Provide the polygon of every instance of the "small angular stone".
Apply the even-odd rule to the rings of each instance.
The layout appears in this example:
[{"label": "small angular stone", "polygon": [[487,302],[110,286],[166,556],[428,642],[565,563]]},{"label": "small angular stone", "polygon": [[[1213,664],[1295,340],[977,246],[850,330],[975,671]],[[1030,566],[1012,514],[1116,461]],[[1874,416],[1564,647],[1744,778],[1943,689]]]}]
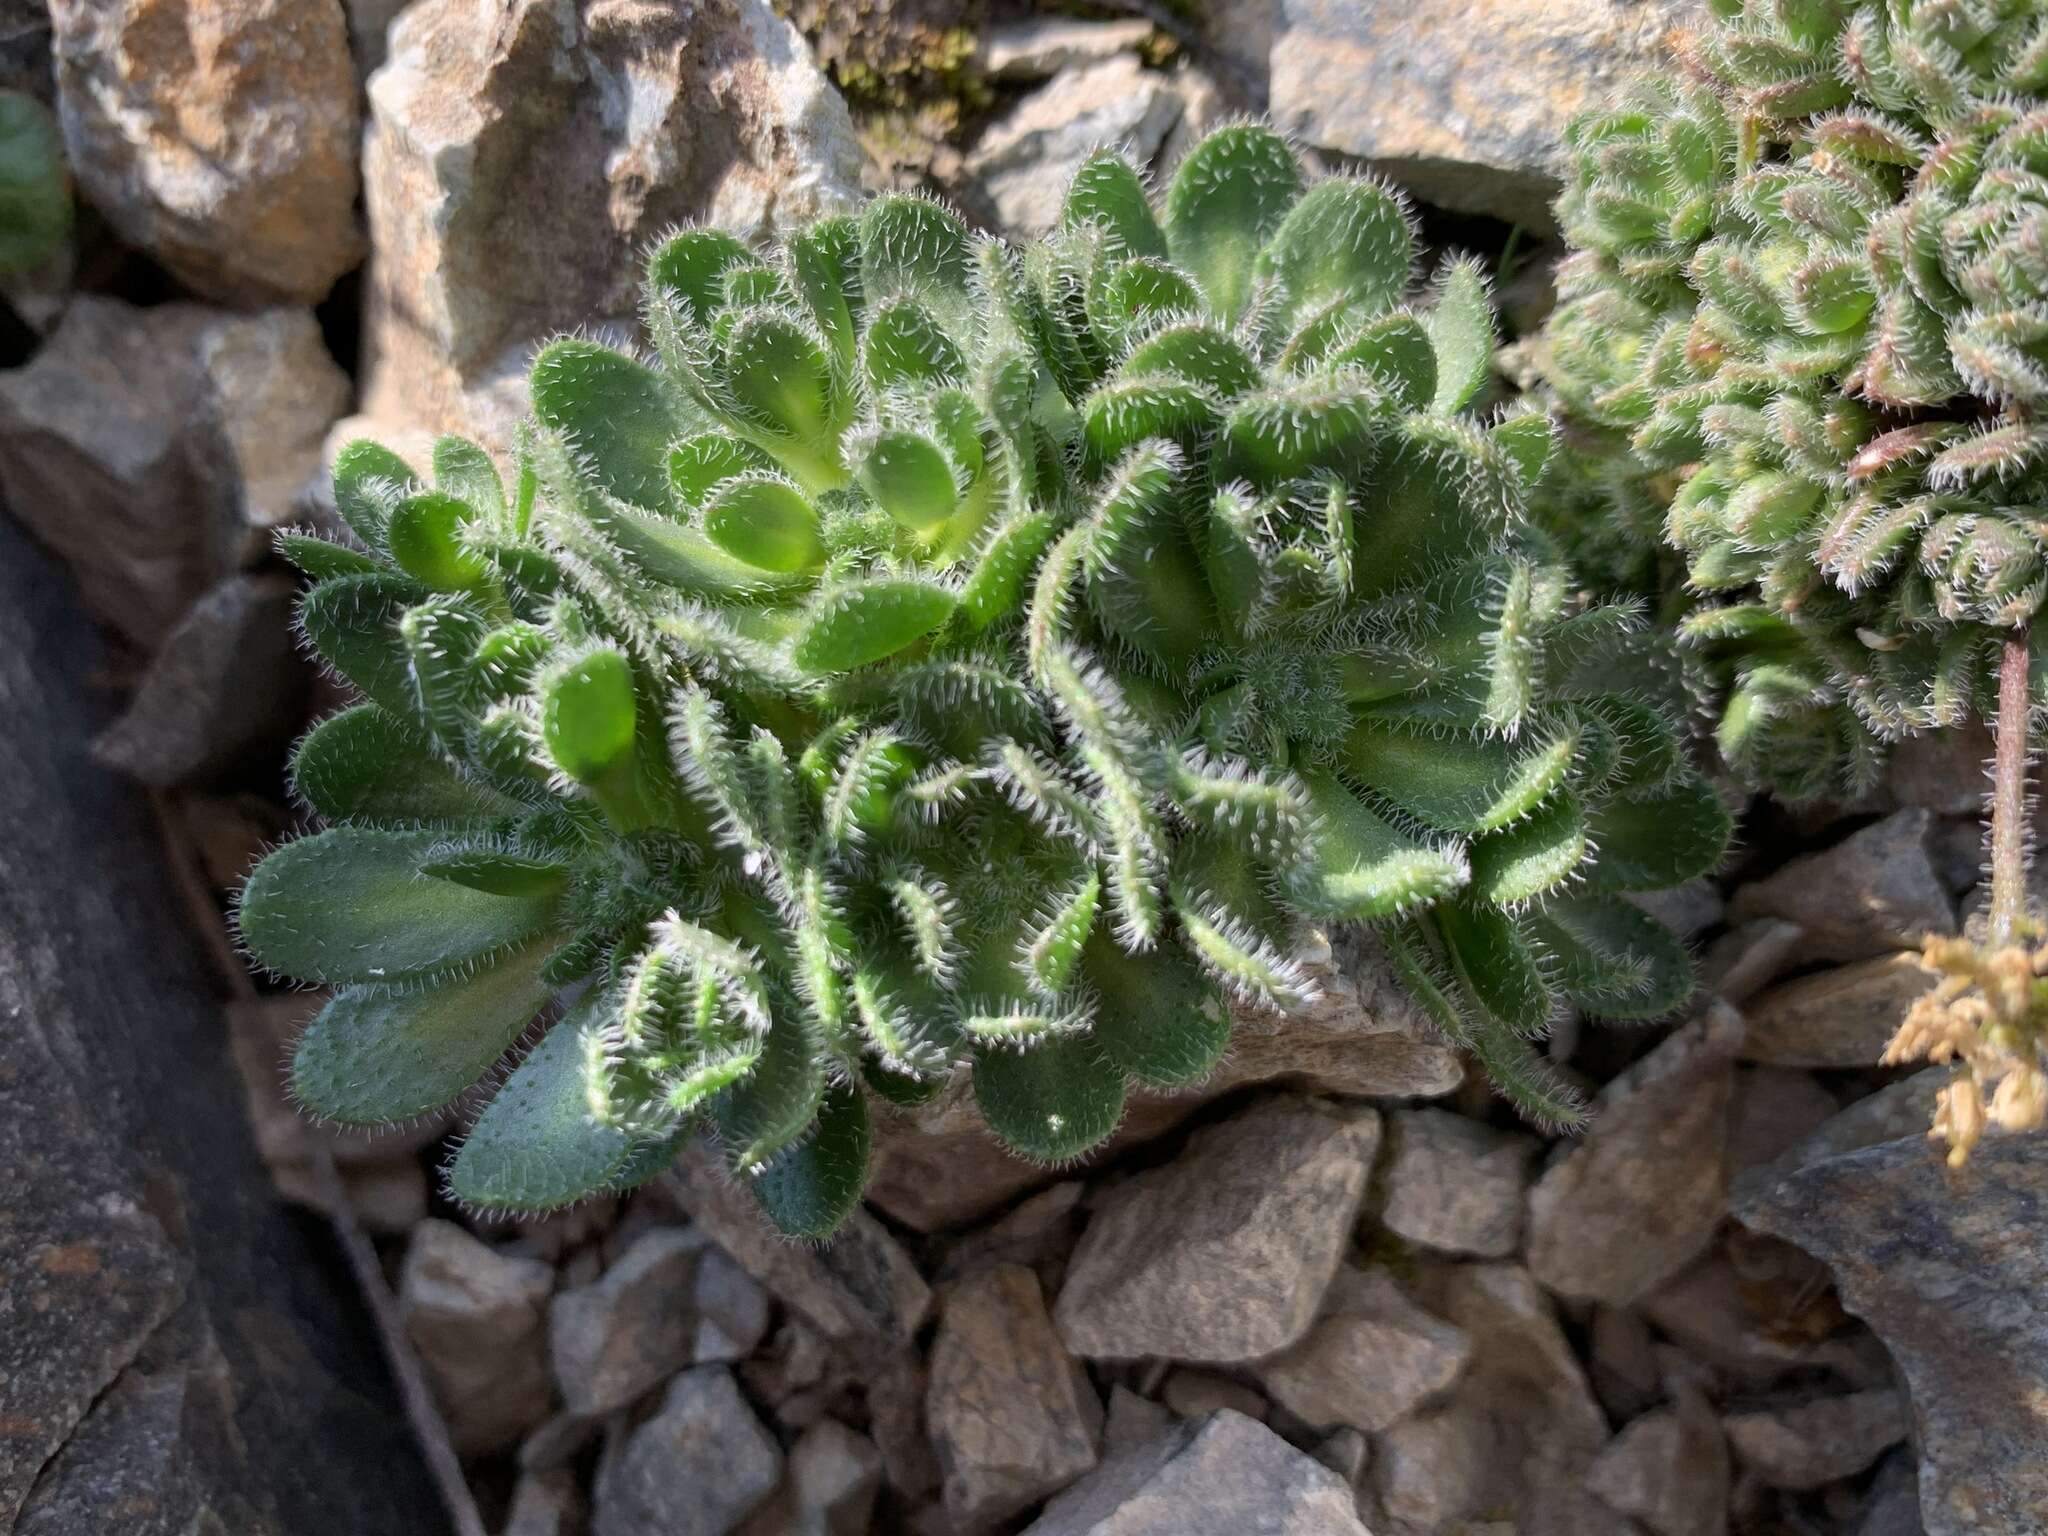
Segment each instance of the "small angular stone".
[{"label": "small angular stone", "polygon": [[1161,74],[1143,69],[1136,57],[1121,55],[1064,69],[985,131],[967,158],[965,168],[979,200],[1005,232],[1022,238],[1041,234],[1056,226],[1067,183],[1089,153],[1102,144],[1123,144],[1140,165],[1150,161],[1180,112],[1180,98]]},{"label": "small angular stone", "polygon": [[557,1294],[550,1313],[550,1356],[567,1410],[593,1418],[624,1407],[692,1361],[698,1321],[691,1289],[709,1242],[701,1233],[676,1226],[645,1231],[598,1281]]},{"label": "small angular stone", "polygon": [[1586,1135],[1565,1146],[1529,1192],[1527,1262],[1540,1281],[1562,1296],[1626,1306],[1677,1272],[1705,1249],[1723,1212],[1724,1190],[1721,1155],[1741,1019],[1718,1003],[1700,1020],[1682,1027],[1600,1092]]},{"label": "small angular stone", "polygon": [[198,294],[233,305],[321,301],[337,278],[360,261],[364,244],[357,216],[358,88],[341,6],[322,0],[53,0],[57,73],[68,163],[86,195],[128,243],[148,252]]},{"label": "small angular stone", "polygon": [[1037,16],[989,27],[980,34],[975,59],[977,66],[993,79],[1012,81],[1042,80],[1073,66],[1101,62],[1119,54],[1135,52],[1152,34],[1152,24],[1142,19],[1096,22],[1057,16]]},{"label": "small angular stone", "polygon": [[765,1289],[723,1250],[712,1245],[701,1256],[693,1278],[691,1301],[696,1323],[690,1363],[699,1364],[740,1361],[750,1356],[765,1337],[769,1324],[770,1302]]},{"label": "small angular stone", "polygon": [[1701,991],[1739,1007],[1797,963],[1805,929],[1798,924],[1767,916],[1738,924],[1711,943],[1698,964]]},{"label": "small angular stone", "polygon": [[662,1184],[720,1247],[771,1293],[832,1340],[904,1344],[914,1337],[931,1307],[931,1290],[903,1245],[866,1211],[857,1209],[829,1242],[819,1245],[794,1245],[773,1232],[754,1197],[727,1175],[713,1150],[699,1142],[686,1147]]},{"label": "small angular stone", "polygon": [[1796,1406],[1752,1410],[1728,1415],[1722,1422],[1730,1445],[1743,1464],[1772,1486],[1797,1490],[1816,1488],[1863,1471],[1907,1434],[1907,1408],[1897,1391],[1878,1389],[1813,1400]]},{"label": "small angular stone", "polygon": [[1276,1096],[1196,1133],[1173,1163],[1127,1179],[1104,1195],[1076,1249],[1053,1315],[1069,1350],[1092,1359],[1156,1355],[1196,1362],[1228,1363],[1265,1357],[1295,1342],[1311,1327],[1346,1245],[1381,1132],[1377,1113],[1294,1096]]},{"label": "small angular stone", "polygon": [[123,714],[93,742],[93,755],[98,761],[155,789],[207,782],[280,753],[303,720],[309,673],[293,638],[292,613],[297,584],[289,577],[235,575],[225,579],[200,598],[167,636]]},{"label": "small angular stone", "polygon": [[1891,749],[1887,767],[1887,783],[1900,806],[1923,808],[1939,816],[1960,817],[1981,815],[1988,789],[1987,768],[1994,749],[1989,728],[1980,720],[1972,718],[1961,725],[1907,736]]},{"label": "small angular stone", "polygon": [[1386,1269],[1344,1267],[1331,1285],[1324,1312],[1300,1344],[1254,1367],[1271,1398],[1307,1424],[1319,1428],[1348,1425],[1367,1432],[1385,1429],[1452,1385],[1470,1357],[1469,1343],[1462,1331],[1409,1301]]},{"label": "small angular stone", "polygon": [[1152,1440],[1107,1461],[1073,1487],[1054,1498],[1022,1536],[1303,1536],[1372,1536],[1356,1514],[1353,1492],[1340,1477],[1253,1420],[1226,1410],[1202,1419],[1179,1422]]},{"label": "small angular stone", "polygon": [[1593,1461],[1586,1477],[1592,1492],[1617,1512],[1640,1520],[1656,1536],[1724,1536],[1728,1528],[1730,1465],[1727,1447],[1711,1408],[1697,1394],[1687,1393],[1674,1406],[1659,1408],[1632,1420]]},{"label": "small angular stone", "polygon": [[1473,1402],[1457,1401],[1395,1424],[1373,1438],[1370,1477],[1379,1505],[1396,1531],[1443,1531],[1457,1528],[1457,1523],[1493,1505],[1500,1468],[1501,1438],[1491,1418]]},{"label": "small angular stone", "polygon": [[1109,1395],[1102,1439],[1102,1455],[1106,1458],[1154,1438],[1172,1422],[1174,1415],[1167,1407],[1118,1383],[1112,1387]]},{"label": "small angular stone", "polygon": [[553,1268],[542,1262],[498,1253],[453,1223],[431,1218],[415,1228],[401,1271],[398,1299],[401,1319],[420,1358],[458,1453],[479,1456],[511,1446],[548,1414],[552,1391],[546,1360],[546,1307],[554,1280]]},{"label": "small angular stone", "polygon": [[826,1418],[807,1429],[790,1449],[784,1475],[774,1494],[737,1529],[736,1536],[868,1536],[882,1477],[882,1459],[871,1439]]},{"label": "small angular stone", "polygon": [[1810,1073],[1802,1070],[1768,1066],[1744,1066],[1736,1072],[1723,1163],[1730,1181],[1752,1169],[1769,1164],[1810,1136],[1840,1112],[1840,1101]]},{"label": "small angular stone", "polygon": [[1222,1409],[1228,1409],[1260,1422],[1267,1421],[1271,1405],[1256,1391],[1222,1372],[1191,1367],[1178,1367],[1169,1374],[1161,1387],[1161,1398],[1171,1414],[1181,1419],[1194,1419]]},{"label": "small angular stone", "polygon": [[579,1481],[572,1473],[558,1468],[549,1472],[524,1472],[516,1483],[502,1536],[580,1536],[586,1528],[587,1509]]},{"label": "small angular stone", "polygon": [[1770,916],[1798,923],[1807,933],[1800,953],[1805,960],[1856,960],[1903,949],[1917,949],[1926,935],[1957,932],[1956,910],[1930,852],[1931,812],[1917,808],[1904,810],[1860,830],[1827,850],[1798,857],[1765,879],[1741,887],[1731,903],[1730,916],[1737,921]]},{"label": "small angular stone", "polygon": [[977,1273],[947,1291],[932,1349],[927,1416],[943,1474],[946,1509],[964,1530],[1006,1520],[1096,1466],[1102,1407],[1080,1366],[1070,1357],[1052,1328],[1036,1276],[1019,1266],[1002,1266]]},{"label": "small angular stone", "polygon": [[1917,953],[1899,952],[1841,966],[1777,986],[1752,999],[1746,1010],[1747,1030],[1740,1055],[1746,1060],[1784,1066],[1819,1068],[1867,1068],[1875,1065],[1911,1004],[1939,979],[1922,964]]},{"label": "small angular stone", "polygon": [[779,1447],[740,1394],[730,1372],[722,1366],[703,1366],[684,1372],[672,1381],[657,1413],[608,1447],[597,1474],[593,1497],[593,1536],[727,1536],[773,1491],[780,1477],[783,1459]]},{"label": "small angular stone", "polygon": [[1539,1145],[1534,1138],[1501,1130],[1438,1108],[1396,1112],[1390,1123],[1391,1153],[1384,1176],[1386,1199],[1379,1223],[1395,1235],[1425,1247],[1481,1257],[1507,1257],[1518,1248],[1530,1163]]}]

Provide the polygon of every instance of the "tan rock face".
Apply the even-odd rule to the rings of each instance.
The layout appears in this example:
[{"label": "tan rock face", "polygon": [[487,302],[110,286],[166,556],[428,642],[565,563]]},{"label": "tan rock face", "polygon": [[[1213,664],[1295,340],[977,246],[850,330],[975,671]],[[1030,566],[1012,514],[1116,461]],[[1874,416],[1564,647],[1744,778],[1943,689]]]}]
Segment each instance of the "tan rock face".
[{"label": "tan rock face", "polygon": [[811,61],[795,31],[759,1],[518,0],[508,7],[469,0],[422,0],[392,26],[388,59],[369,84],[372,122],[364,153],[365,196],[376,254],[366,295],[367,414],[396,425],[471,432],[500,447],[524,411],[523,372],[533,344],[565,329],[608,324],[631,329],[646,248],[658,234],[684,221],[705,221],[758,237],[856,199],[861,158],[843,102]]},{"label": "tan rock face", "polygon": [[128,241],[148,251],[200,295],[232,304],[317,301],[362,258],[362,234],[355,215],[359,118],[356,79],[342,6],[330,0],[53,0],[54,50],[65,147],[82,192]]},{"label": "tan rock face", "polygon": [[1616,89],[1641,67],[1666,61],[1678,30],[1697,19],[1689,0],[1444,0],[1420,6],[1405,0],[1281,0],[1271,55],[1271,112],[1280,126],[1315,146],[1364,157],[1432,200],[1459,210],[1489,213],[1546,228],[1562,162],[1561,133],[1570,116]]}]

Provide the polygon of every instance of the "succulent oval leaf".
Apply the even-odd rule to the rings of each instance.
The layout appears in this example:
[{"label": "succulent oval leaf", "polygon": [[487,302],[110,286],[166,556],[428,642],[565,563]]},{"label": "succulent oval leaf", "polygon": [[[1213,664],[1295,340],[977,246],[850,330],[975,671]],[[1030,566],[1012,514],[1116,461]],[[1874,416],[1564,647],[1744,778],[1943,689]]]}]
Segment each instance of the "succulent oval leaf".
[{"label": "succulent oval leaf", "polygon": [[398,1123],[449,1105],[485,1076],[546,1004],[553,990],[539,979],[544,951],[530,947],[478,968],[473,974],[445,979],[419,991],[355,985],[335,994],[293,1048],[290,1082],[292,1096],[313,1115],[344,1125],[371,1126]]},{"label": "succulent oval leaf", "polygon": [[1252,123],[1221,128],[1197,144],[1183,160],[1169,185],[1163,211],[1166,236],[1175,262],[1196,275],[1213,313],[1234,323],[1249,301],[1260,254],[1302,192],[1302,174],[1294,152],[1278,134]]},{"label": "succulent oval leaf", "polygon": [[1086,1034],[1056,1036],[1026,1047],[990,1046],[976,1051],[974,1081],[975,1100],[988,1124],[1006,1146],[1023,1158],[1043,1164],[1070,1162],[1109,1137],[1122,1118],[1125,1096],[1124,1074]]},{"label": "succulent oval leaf", "polygon": [[375,705],[356,705],[319,723],[300,741],[292,757],[291,778],[294,795],[327,821],[403,827],[434,823],[470,822],[516,813],[519,803],[460,773],[452,763],[434,753],[424,738],[400,720]]},{"label": "succulent oval leaf", "polygon": [[286,975],[321,984],[388,983],[453,974],[514,949],[547,929],[558,919],[557,903],[549,897],[494,895],[423,877],[420,867],[440,838],[434,831],[405,832],[358,827],[339,827],[299,839],[273,852],[255,869],[243,891],[239,911],[240,936],[257,962]]},{"label": "succulent oval leaf", "polygon": [[750,1185],[770,1221],[786,1237],[820,1240],[829,1237],[858,1205],[866,1182],[872,1133],[865,1100],[856,1087],[836,1086],[827,1092],[814,1132],[806,1140],[780,1154],[753,1178]]}]

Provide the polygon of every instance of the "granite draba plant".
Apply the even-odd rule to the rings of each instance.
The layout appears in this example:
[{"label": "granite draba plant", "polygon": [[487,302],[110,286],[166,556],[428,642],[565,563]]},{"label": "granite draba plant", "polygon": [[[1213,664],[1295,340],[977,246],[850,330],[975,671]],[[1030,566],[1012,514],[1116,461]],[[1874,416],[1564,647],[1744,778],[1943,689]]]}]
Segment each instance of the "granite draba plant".
[{"label": "granite draba plant", "polygon": [[1529,1047],[1567,1003],[1608,1018],[1655,1017],[1690,991],[1688,959],[1677,940],[1617,893],[1668,886],[1713,866],[1726,844],[1729,819],[1711,788],[1682,761],[1672,726],[1606,663],[1634,620],[1627,609],[1574,605],[1566,576],[1525,538],[1520,508],[1552,445],[1547,421],[1527,412],[1481,422],[1466,409],[1488,382],[1494,343],[1492,308],[1473,264],[1446,264],[1422,304],[1409,304],[1416,236],[1397,197],[1369,179],[1306,181],[1292,149],[1270,130],[1246,124],[1220,130],[1192,151],[1155,205],[1134,166],[1112,153],[1090,159],[1070,190],[1061,234],[1024,254],[1000,298],[1042,351],[1078,419],[1078,510],[1037,569],[1022,643],[1032,680],[1057,711],[1077,819],[1107,852],[1103,883],[1125,950],[1184,948],[1236,998],[1283,1009],[1305,1001],[1313,985],[1293,957],[1289,931],[1302,920],[1376,923],[1409,987],[1527,1115],[1569,1123],[1579,1106]]},{"label": "granite draba plant", "polygon": [[1668,484],[1665,534],[1685,553],[1691,584],[1714,601],[1687,620],[1687,631],[1718,653],[1731,693],[1720,731],[1731,762],[1797,792],[1866,783],[1873,757],[1838,719],[1838,700],[1878,739],[1955,724],[1974,711],[1994,717],[2000,738],[1991,805],[1992,945],[2009,949],[2023,929],[2024,776],[2029,718],[2041,690],[2028,680],[2038,612],[2048,581],[2044,556],[2048,374],[2048,8],[2033,0],[1716,0],[1684,83],[1651,85],[1619,108],[1585,117],[1569,135],[1575,170],[1559,211],[1575,247],[1539,360],[1568,413],[1624,441],[1638,471]]},{"label": "granite draba plant", "polygon": [[1483,426],[1461,414],[1489,367],[1491,315],[1475,272],[1451,267],[1426,309],[1405,308],[1414,240],[1399,206],[1368,182],[1304,188],[1294,157],[1270,133],[1235,127],[1196,149],[1155,217],[1131,168],[1106,157],[1082,174],[1060,239],[1021,253],[975,239],[937,204],[895,196],[801,230],[770,258],[703,228],[666,241],[649,264],[646,361],[583,339],[549,346],[533,367],[534,418],[508,486],[474,445],[446,438],[427,477],[370,443],[343,451],[334,485],[351,544],[295,533],[283,548],[314,580],[300,611],[307,641],[364,699],[309,733],[292,764],[298,796],[329,825],[259,865],[238,912],[251,955],[279,973],[339,989],[297,1047],[292,1086],[313,1113],[354,1124],[400,1121],[455,1101],[540,1025],[451,1164],[452,1193],[482,1208],[540,1208],[649,1177],[703,1123],[786,1231],[828,1232],[861,1191],[871,1095],[914,1103],[969,1066],[983,1115],[1009,1146],[1045,1162],[1074,1157],[1115,1129],[1129,1082],[1168,1087],[1208,1074],[1228,1043],[1228,994],[1284,1008],[1310,991],[1286,932],[1292,919],[1379,921],[1413,985],[1531,1113],[1561,1121],[1576,1111],[1526,1048],[1565,1000],[1617,1018],[1666,1012],[1690,987],[1683,947],[1614,892],[1671,884],[1719,856],[1727,820],[1657,712],[1600,680],[1625,614],[1572,606],[1560,573],[1522,550],[1513,514],[1550,438],[1528,413]]}]

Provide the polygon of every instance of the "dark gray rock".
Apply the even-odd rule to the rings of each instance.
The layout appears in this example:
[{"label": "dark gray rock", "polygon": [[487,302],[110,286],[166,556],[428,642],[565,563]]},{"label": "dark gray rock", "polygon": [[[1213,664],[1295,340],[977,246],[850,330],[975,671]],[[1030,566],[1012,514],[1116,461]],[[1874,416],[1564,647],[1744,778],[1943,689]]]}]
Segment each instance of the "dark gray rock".
[{"label": "dark gray rock", "polygon": [[1744,1465],[1772,1486],[1797,1490],[1812,1489],[1862,1472],[1907,1434],[1906,1407],[1897,1391],[1876,1389],[1781,1406],[1752,1409],[1727,1415],[1722,1424],[1729,1443]]},{"label": "dark gray rock", "polygon": [[319,1227],[277,1205],[241,1109],[215,989],[162,862],[160,834],[132,786],[90,762],[85,742],[106,723],[107,699],[89,681],[107,665],[104,649],[56,566],[0,514],[0,902],[0,1254],[0,1528],[52,1536],[99,1530],[145,1533],[226,1530],[244,1536],[441,1530],[436,1497],[412,1443],[357,1297]]},{"label": "dark gray rock", "polygon": [[1988,785],[1987,771],[1993,748],[1990,731],[1981,721],[1973,719],[1963,725],[1909,736],[1891,749],[1887,770],[1887,784],[1900,806],[1924,808],[1944,817],[1976,816],[1983,812]]},{"label": "dark gray rock", "polygon": [[674,1378],[656,1414],[607,1447],[593,1492],[593,1536],[727,1536],[769,1495],[781,1475],[783,1457],[779,1447],[741,1395],[729,1370],[715,1365],[694,1368]]},{"label": "dark gray rock", "polygon": [[1917,1472],[1911,1455],[1901,1452],[1887,1459],[1873,1480],[1855,1531],[1855,1536],[1926,1536],[1920,1513]]},{"label": "dark gray rock", "polygon": [[1106,1457],[1113,1456],[1154,1438],[1172,1422],[1174,1415],[1164,1405],[1121,1384],[1111,1387],[1107,1401],[1101,1453]]},{"label": "dark gray rock", "polygon": [[1706,1247],[1723,1212],[1722,1148],[1736,1052],[1743,1024],[1730,1008],[1716,1003],[1702,1019],[1684,1026],[1600,1092],[1586,1135],[1563,1148],[1529,1193],[1527,1255],[1530,1268],[1547,1287],[1563,1296],[1627,1306],[1684,1267]]},{"label": "dark gray rock", "polygon": [[1432,1107],[1395,1113],[1390,1126],[1391,1152],[1384,1175],[1385,1201],[1379,1222],[1390,1232],[1413,1243],[1446,1252],[1493,1258],[1514,1254],[1519,1244],[1530,1164],[1540,1144],[1535,1139]]},{"label": "dark gray rock", "polygon": [[1048,1318],[1038,1280],[1027,1268],[1004,1266],[978,1272],[947,1290],[931,1355],[926,1417],[942,1468],[946,1511],[967,1531],[1002,1521],[1064,1487],[1096,1465],[1103,1408],[1084,1371],[1061,1344]]},{"label": "dark gray rock", "polygon": [[549,1356],[568,1412],[596,1417],[627,1405],[692,1361],[698,1324],[692,1294],[699,1262],[711,1244],[701,1232],[677,1227],[659,1227],[642,1233],[598,1281],[558,1293],[549,1311]]},{"label": "dark gray rock", "polygon": [[1265,1357],[1294,1343],[1311,1327],[1346,1246],[1381,1132],[1376,1112],[1293,1096],[1275,1096],[1196,1133],[1174,1162],[1126,1180],[1103,1196],[1074,1254],[1053,1314],[1069,1350],[1089,1358],[1159,1357],[1223,1364]]},{"label": "dark gray rock", "polygon": [[1344,1480],[1255,1421],[1228,1410],[1173,1426],[1154,1439],[1114,1457],[1051,1502],[1022,1536],[1271,1536],[1371,1536],[1357,1516],[1352,1491]]},{"label": "dark gray rock", "polygon": [[1986,1140],[1961,1170],[1950,1170],[1922,1135],[1821,1159],[1746,1192],[1734,1212],[1745,1224],[1797,1244],[1830,1266],[1845,1307],[1865,1320],[1890,1349],[1910,1392],[1915,1445],[1919,1446],[1922,1517],[1930,1536],[2033,1529],[2048,1506],[2048,1465],[2038,1408],[2048,1397],[2048,1190],[2048,1141],[2035,1135]]},{"label": "dark gray rock", "polygon": [[696,1364],[740,1361],[751,1355],[765,1337],[769,1324],[770,1300],[764,1288],[722,1249],[712,1246],[700,1258],[692,1283],[691,1301],[696,1323],[691,1360]]},{"label": "dark gray rock", "polygon": [[431,1218],[413,1230],[398,1285],[400,1313],[459,1453],[479,1456],[513,1445],[548,1416],[553,1394],[546,1358],[548,1300],[556,1278],[551,1264],[494,1250],[454,1223]]},{"label": "dark gray rock", "polygon": [[1860,830],[1829,849],[1796,858],[1765,879],[1741,887],[1730,904],[1730,915],[1736,922],[1769,916],[1797,923],[1806,931],[1799,951],[1801,960],[1854,960],[1917,947],[1928,933],[1951,934],[1957,931],[1956,910],[1930,850],[1931,812],[1913,807]]},{"label": "dark gray rock", "polygon": [[283,575],[233,576],[215,586],[191,608],[166,638],[122,716],[93,743],[96,759],[154,788],[203,783],[278,754],[303,721],[310,674],[294,643],[291,625],[296,581]]}]

